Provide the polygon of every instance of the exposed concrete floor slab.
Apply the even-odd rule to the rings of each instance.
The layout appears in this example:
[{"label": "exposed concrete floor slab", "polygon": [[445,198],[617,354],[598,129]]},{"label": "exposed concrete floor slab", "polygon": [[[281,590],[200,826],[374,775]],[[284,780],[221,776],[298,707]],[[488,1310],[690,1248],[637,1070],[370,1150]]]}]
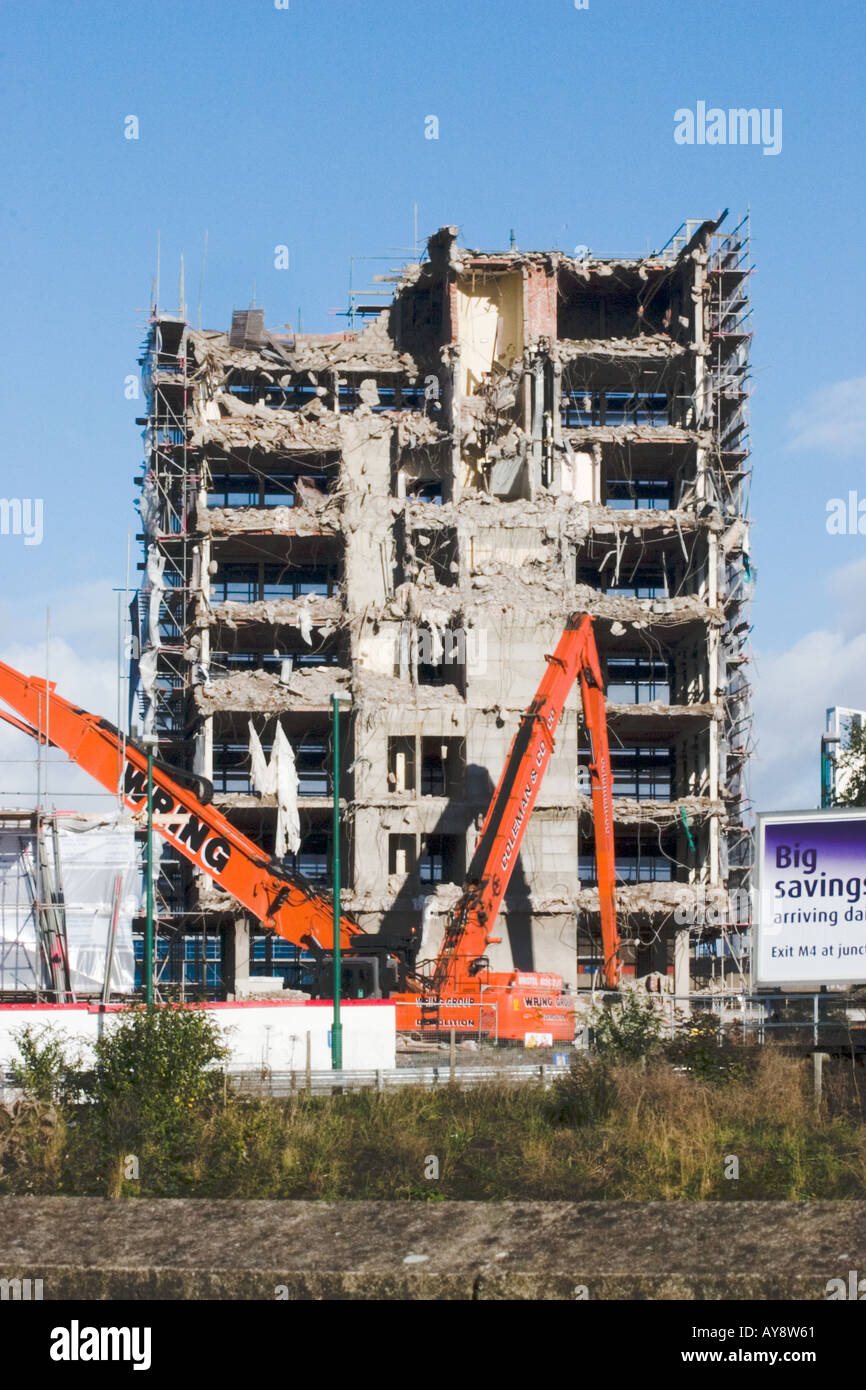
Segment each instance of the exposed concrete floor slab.
[{"label": "exposed concrete floor slab", "polygon": [[866,1202],[549,1203],[134,1200],[112,1202],[97,1198],[5,1198],[0,1199],[0,1278],[43,1278],[45,1299],[275,1299],[345,1299],[497,1300],[588,1299],[825,1300],[828,1280],[866,1269]]}]

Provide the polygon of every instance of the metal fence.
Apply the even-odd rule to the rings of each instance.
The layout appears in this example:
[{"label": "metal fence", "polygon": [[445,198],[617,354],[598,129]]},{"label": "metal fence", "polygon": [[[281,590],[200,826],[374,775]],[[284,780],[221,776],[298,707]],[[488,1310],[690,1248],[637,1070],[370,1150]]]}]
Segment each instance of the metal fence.
[{"label": "metal fence", "polygon": [[[455,1066],[446,1065],[369,1070],[228,1071],[225,1075],[227,1091],[238,1095],[259,1098],[286,1098],[295,1095],[328,1095],[369,1090],[385,1093],[411,1086],[433,1089],[449,1085],[469,1087],[487,1084],[537,1084],[548,1090],[556,1077],[568,1075],[568,1064],[531,1064]],[[0,1105],[12,1103],[22,1095],[12,1072],[0,1073]]]},{"label": "metal fence", "polygon": [[852,1048],[859,1051],[866,1050],[866,1001],[837,993],[805,993],[791,991],[755,994],[746,992],[683,996],[662,995],[662,1014],[670,1037],[682,1030],[685,1023],[685,1009],[694,1019],[709,1015],[714,1018],[719,1033],[745,1040],[753,1038],[762,1043],[772,1040],[809,1047]]},{"label": "metal fence", "polygon": [[448,1064],[420,1067],[406,1067],[368,1071],[338,1071],[242,1072],[229,1074],[229,1084],[236,1094],[269,1097],[283,1097],[299,1094],[330,1094],[370,1089],[383,1093],[412,1085],[432,1089],[451,1084],[463,1087],[495,1083],[534,1083],[548,1089],[556,1077],[568,1075],[568,1064],[536,1064],[452,1066]]}]

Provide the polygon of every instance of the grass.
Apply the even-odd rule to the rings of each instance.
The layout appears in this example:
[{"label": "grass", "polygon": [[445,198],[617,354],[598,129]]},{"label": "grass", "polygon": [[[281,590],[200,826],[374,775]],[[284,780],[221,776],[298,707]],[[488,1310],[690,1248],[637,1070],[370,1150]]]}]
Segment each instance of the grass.
[{"label": "grass", "polygon": [[[0,1193],[79,1194],[264,1198],[441,1200],[550,1199],[584,1200],[773,1199],[866,1198],[866,1090],[861,1069],[841,1062],[828,1069],[824,1104],[817,1109],[812,1097],[810,1062],[769,1046],[722,1051],[696,1070],[685,1070],[658,1054],[625,1061],[615,1057],[583,1058],[547,1092],[539,1085],[401,1090],[384,1096],[371,1091],[325,1098],[297,1096],[285,1101],[204,1094],[184,1103],[183,1113],[153,1128],[124,1109],[120,1131],[101,1105],[35,1099],[22,1103],[16,1115],[0,1110]],[[124,1177],[124,1159],[134,1154],[139,1178]]]}]

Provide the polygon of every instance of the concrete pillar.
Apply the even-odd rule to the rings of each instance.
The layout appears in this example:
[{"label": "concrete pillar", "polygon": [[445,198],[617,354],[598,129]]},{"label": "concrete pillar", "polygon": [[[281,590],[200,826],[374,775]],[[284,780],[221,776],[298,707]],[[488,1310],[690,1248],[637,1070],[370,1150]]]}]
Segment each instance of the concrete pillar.
[{"label": "concrete pillar", "polygon": [[561,400],[562,392],[562,362],[556,357],[553,361],[553,402],[552,419],[553,439],[556,446],[562,445],[562,438]]},{"label": "concrete pillar", "polygon": [[592,493],[591,500],[594,505],[601,505],[602,499],[602,466],[603,456],[602,445],[597,442],[592,445]]},{"label": "concrete pillar", "polygon": [[[462,397],[460,386],[460,343],[453,343],[447,358],[443,360],[443,369],[440,377],[443,414],[441,427],[451,434],[450,453],[450,500],[456,504],[461,500],[463,482],[462,441],[462,420],[460,404]],[[456,333],[456,302],[452,307],[452,321]],[[451,285],[452,294],[456,297],[456,287]]]},{"label": "concrete pillar", "polygon": [[674,991],[678,998],[678,1007],[686,1013],[690,1012],[690,1006],[687,999],[690,991],[690,955],[689,944],[690,930],[688,926],[677,928],[675,933],[674,950]]},{"label": "concrete pillar", "polygon": [[540,488],[543,484],[543,445],[544,423],[544,359],[540,356],[536,356],[532,363],[531,386],[531,408],[532,454],[534,478],[535,485]]},{"label": "concrete pillar", "polygon": [[202,775],[212,782],[214,773],[213,766],[213,715],[205,718],[203,733],[203,762]]},{"label": "concrete pillar", "polygon": [[823,1094],[823,1063],[830,1060],[830,1054],[818,1051],[812,1053],[813,1069],[813,1090],[815,1105],[820,1108]]},{"label": "concrete pillar", "polygon": [[710,531],[707,538],[707,601],[710,607],[715,607],[718,602],[718,584],[719,562],[718,537]]},{"label": "concrete pillar", "polygon": [[696,449],[696,467],[695,490],[697,503],[701,503],[707,500],[708,494],[706,471],[706,449],[699,445]]},{"label": "concrete pillar", "polygon": [[227,996],[235,993],[237,980],[250,978],[251,939],[250,922],[246,916],[235,918],[231,925],[224,929],[223,938],[223,983]]}]

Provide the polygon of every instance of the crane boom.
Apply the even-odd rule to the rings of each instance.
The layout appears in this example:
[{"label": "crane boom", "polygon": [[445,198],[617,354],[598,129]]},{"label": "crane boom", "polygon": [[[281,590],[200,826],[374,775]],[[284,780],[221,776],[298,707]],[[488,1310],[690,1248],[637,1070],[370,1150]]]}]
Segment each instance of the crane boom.
[{"label": "crane boom", "polygon": [[[248,838],[207,801],[210,788],[200,797],[185,782],[202,782],[155,760],[153,768],[155,829],[197,868],[202,870],[268,928],[297,945],[325,949],[334,945],[332,905]],[[9,724],[61,749],[111,794],[120,794],[126,807],[136,815],[146,808],[147,752],[140,744],[126,737],[107,721],[80,708],[56,694],[55,683],[27,676],[0,662],[0,697],[28,722],[3,714]],[[341,947],[347,948],[360,929],[343,916],[340,929]]]}]

